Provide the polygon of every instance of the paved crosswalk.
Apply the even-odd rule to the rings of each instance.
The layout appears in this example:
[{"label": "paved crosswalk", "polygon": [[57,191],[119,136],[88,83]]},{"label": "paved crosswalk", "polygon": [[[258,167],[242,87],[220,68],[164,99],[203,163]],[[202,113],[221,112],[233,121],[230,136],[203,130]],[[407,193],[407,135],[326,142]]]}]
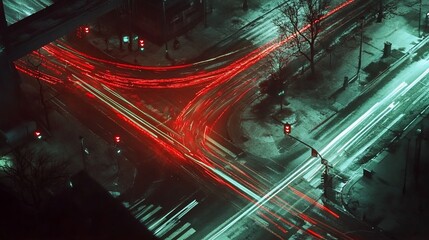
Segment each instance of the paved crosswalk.
[{"label": "paved crosswalk", "polygon": [[172,209],[168,210],[158,205],[154,205],[146,202],[145,199],[140,199],[128,206],[128,210],[132,213],[134,217],[144,225],[158,238],[169,240],[181,240],[190,239],[196,231],[189,222],[183,221],[182,217],[186,215],[190,211],[199,203],[195,200],[178,205]]}]

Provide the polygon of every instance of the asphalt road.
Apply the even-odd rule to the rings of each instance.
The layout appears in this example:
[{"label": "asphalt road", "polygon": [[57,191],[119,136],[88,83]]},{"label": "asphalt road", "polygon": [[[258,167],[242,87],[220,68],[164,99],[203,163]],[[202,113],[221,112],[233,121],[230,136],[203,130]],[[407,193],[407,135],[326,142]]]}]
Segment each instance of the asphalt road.
[{"label": "asphalt road", "polygon": [[[46,66],[46,73],[55,74],[56,68],[67,69],[69,73],[68,92],[57,97],[70,112],[95,132],[106,139],[111,139],[114,134],[120,134],[126,144],[124,154],[137,165],[142,177],[139,181],[144,182],[135,193],[132,200],[144,222],[163,236],[174,229],[179,229],[189,223],[184,229],[193,236],[212,238],[242,234],[248,229],[257,228],[256,233],[283,238],[299,235],[328,238],[332,236],[348,238],[343,234],[349,226],[336,223],[343,213],[336,210],[327,210],[319,201],[321,193],[319,189],[321,167],[320,160],[303,155],[296,157],[300,161],[292,167],[284,163],[275,171],[264,168],[262,160],[244,155],[237,158],[246,162],[244,165],[233,159],[235,152],[223,147],[224,143],[210,140],[210,134],[218,131],[218,124],[229,108],[252,95],[258,80],[265,77],[266,62],[261,61],[268,53],[255,51],[249,53],[246,57],[210,73],[182,69],[183,77],[172,77],[172,86],[191,86],[191,95],[196,92],[197,97],[190,101],[185,97],[175,98],[176,90],[165,91],[162,98],[151,93],[146,96],[144,90],[135,90],[141,102],[127,101],[132,94],[114,90],[113,86],[166,88],[162,80],[143,81],[139,79],[146,74],[140,69],[121,68],[112,70],[107,62],[95,65],[95,60],[83,60],[85,56],[74,57],[73,63],[66,58],[56,60],[50,57],[50,63],[58,62],[57,66]],[[318,149],[334,168],[343,172],[355,169],[354,160],[367,153],[370,146],[390,139],[394,131],[400,131],[402,122],[424,107],[428,100],[423,87],[428,85],[424,66],[427,62],[415,63],[413,70],[406,70],[399,80],[390,82],[375,92],[371,92],[373,96],[362,101],[357,109],[347,109],[323,128],[323,134],[317,134]],[[182,110],[177,121],[172,122],[161,108]],[[250,36],[259,36],[259,32],[273,28],[268,24],[255,29]],[[154,76],[166,69],[155,69]],[[164,74],[175,76],[178,70]],[[260,45],[267,40],[263,39],[256,41]],[[53,57],[57,50],[49,50]],[[147,104],[152,99],[154,106]],[[302,148],[297,148],[298,155]],[[203,85],[207,87],[194,89]],[[170,94],[171,98],[163,97]]]}]

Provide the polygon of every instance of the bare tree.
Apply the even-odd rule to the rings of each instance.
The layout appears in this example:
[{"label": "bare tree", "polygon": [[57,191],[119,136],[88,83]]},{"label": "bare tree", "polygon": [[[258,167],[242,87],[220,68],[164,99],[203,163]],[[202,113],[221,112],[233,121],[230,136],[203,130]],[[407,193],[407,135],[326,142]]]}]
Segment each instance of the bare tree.
[{"label": "bare tree", "polygon": [[274,22],[278,28],[282,39],[290,37],[293,44],[297,49],[297,51],[305,57],[309,62],[312,74],[315,75],[315,59],[316,51],[315,49],[316,41],[322,29],[320,20],[329,5],[330,0],[293,0],[285,4],[280,6],[281,16],[275,19]]},{"label": "bare tree", "polygon": [[36,79],[38,83],[39,87],[39,91],[40,101],[43,107],[43,110],[47,128],[49,130],[51,130],[50,126],[49,115],[48,107],[45,99],[44,88],[41,78],[41,72],[40,67],[42,63],[41,53],[40,48],[36,51],[35,51],[27,56],[27,62],[33,66],[33,68],[35,68],[37,72]]},{"label": "bare tree", "polygon": [[384,3],[384,0],[378,0],[376,6],[374,6],[372,11],[375,12],[376,17],[376,21],[380,23],[384,19],[389,18],[398,14],[396,12],[397,8],[397,2],[393,1],[390,1],[386,3]]},{"label": "bare tree", "polygon": [[247,11],[248,9],[248,0],[243,0],[243,2],[242,6],[243,10]]},{"label": "bare tree", "polygon": [[3,172],[17,194],[26,205],[39,210],[44,199],[49,195],[48,193],[54,188],[58,186],[67,179],[67,171],[68,164],[63,160],[54,159],[52,155],[43,149],[38,150],[34,150],[34,148],[21,148],[14,151],[13,150],[11,162],[0,167]]},{"label": "bare tree", "polygon": [[280,46],[270,54],[268,59],[269,69],[269,77],[263,81],[259,84],[260,90],[262,94],[266,94],[272,97],[279,98],[281,110],[283,106],[283,100],[285,93],[286,84],[286,80],[283,73],[286,66],[288,62],[287,55],[286,49],[287,50],[286,46],[282,45],[284,46]]}]

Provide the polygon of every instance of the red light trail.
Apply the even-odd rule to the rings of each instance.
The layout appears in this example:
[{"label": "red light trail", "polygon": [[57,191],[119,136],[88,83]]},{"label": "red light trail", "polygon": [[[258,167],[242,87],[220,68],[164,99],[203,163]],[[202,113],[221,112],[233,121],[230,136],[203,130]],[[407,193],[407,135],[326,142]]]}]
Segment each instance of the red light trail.
[{"label": "red light trail", "polygon": [[[278,223],[284,224],[290,228],[295,226],[277,214],[275,209],[266,205],[269,201],[277,207],[283,208],[287,206],[286,211],[305,220],[311,224],[316,224],[316,221],[304,215],[277,195],[287,187],[298,196],[312,204],[316,204],[319,208],[338,218],[331,210],[319,206],[315,200],[289,186],[299,175],[293,175],[273,188],[269,181],[254,172],[254,176],[247,174],[253,171],[247,167],[232,164],[224,159],[207,145],[206,136],[210,135],[214,127],[224,114],[249,94],[257,83],[257,79],[238,76],[251,67],[258,63],[278,47],[290,40],[293,35],[279,42],[271,42],[255,50],[228,65],[212,71],[196,71],[182,77],[160,78],[144,78],[148,71],[152,71],[156,74],[174,71],[191,69],[203,63],[166,67],[145,67],[119,63],[98,59],[79,52],[64,43],[51,44],[43,47],[44,54],[33,52],[40,59],[45,72],[33,70],[25,60],[16,61],[18,70],[33,77],[37,77],[51,84],[61,83],[63,72],[76,73],[88,79],[83,80],[73,75],[68,77],[68,81],[74,82],[85,91],[106,104],[111,108],[124,120],[157,143],[174,156],[183,160],[187,159],[202,167],[202,171],[211,178],[228,187],[254,204],[234,221],[236,221],[257,211],[263,211],[269,214],[258,213],[284,234],[289,231]],[[109,91],[106,87],[101,91],[98,84],[118,88],[181,88],[197,86],[204,86],[185,107],[174,122],[174,130],[166,126],[156,127],[150,121],[160,122],[147,116],[140,117],[144,112],[139,112],[128,103],[117,103],[122,99],[116,100],[112,99],[102,91]],[[349,0],[335,8],[321,18],[323,20],[353,2]],[[307,233],[317,238],[323,238],[311,229],[306,229]],[[227,170],[223,167],[226,163],[232,166],[233,171]],[[305,31],[310,27],[306,25],[301,31]],[[273,231],[273,235],[281,236]],[[179,137],[178,133],[184,134]]]}]

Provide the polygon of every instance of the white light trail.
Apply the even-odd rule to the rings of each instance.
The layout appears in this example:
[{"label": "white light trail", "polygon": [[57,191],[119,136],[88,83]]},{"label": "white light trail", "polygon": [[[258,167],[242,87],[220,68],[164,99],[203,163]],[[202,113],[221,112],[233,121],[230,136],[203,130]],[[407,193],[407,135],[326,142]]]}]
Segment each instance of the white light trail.
[{"label": "white light trail", "polygon": [[[169,220],[164,223],[157,228],[154,232],[154,233],[157,237],[161,237],[162,236],[177,224],[180,218],[181,218],[190,211],[196,206],[198,205],[198,201],[194,200],[187,205],[171,217],[170,216]],[[153,228],[154,227],[150,228],[153,229]]]},{"label": "white light trail", "polygon": [[[376,136],[369,141],[368,143],[363,146],[355,153],[349,158],[348,162],[352,162],[355,159],[359,157],[362,157],[363,152],[365,151],[380,138],[395,124],[406,115],[404,114],[400,114],[396,119],[389,124],[387,128],[386,128],[382,131]],[[342,163],[338,166],[337,167],[339,171],[342,171],[348,167],[348,164],[344,163]]]},{"label": "white light trail", "polygon": [[354,122],[344,130],[338,135],[327,145],[323,148],[320,152],[322,156],[327,153],[328,149],[329,151],[333,145],[337,144],[340,140],[344,138],[344,136],[350,132],[354,129],[371,114],[375,111],[379,104],[379,102],[377,102],[367,111],[360,117]]},{"label": "white light trail", "polygon": [[427,69],[412,82],[405,90],[401,95],[402,97],[405,94],[418,83],[428,74],[429,74],[429,68]]},{"label": "white light trail", "polygon": [[[161,126],[166,129],[170,132],[175,134],[177,136],[181,136],[177,132],[172,129],[164,124],[164,123],[155,118],[149,114],[145,112],[140,109],[123,97],[118,93],[112,90],[108,87],[103,84],[101,84],[105,90],[106,90],[129,105],[133,108],[158,124],[158,126]],[[176,144],[180,145],[183,148],[190,152],[190,149],[189,149],[184,145],[180,142],[173,138],[168,135],[165,135],[165,137],[167,137]],[[156,128],[153,124],[152,126],[155,128]]]},{"label": "white light trail", "polygon": [[125,112],[131,116],[133,115],[133,118],[129,118],[129,120],[136,124],[146,131],[151,135],[156,138],[158,138],[158,137],[153,131],[159,132],[163,133],[157,129],[152,125],[143,119],[131,112],[127,109],[97,89],[83,81],[78,82],[76,83],[87,91],[95,96],[100,100],[112,108],[120,112],[121,109],[123,114]]},{"label": "white light trail", "polygon": [[392,104],[391,104],[381,112],[376,115],[378,116],[373,117],[368,124],[363,125],[363,127],[355,134],[341,147],[337,150],[337,154],[338,153],[345,151],[351,146],[355,144],[358,140],[369,132],[372,131],[375,126],[382,120],[383,120],[386,115],[393,109]]},{"label": "white light trail", "polygon": [[285,188],[292,182],[301,177],[303,173],[307,169],[311,168],[315,165],[315,161],[307,161],[292,172],[292,174],[288,176],[283,180],[278,183],[275,187],[263,196],[258,198],[256,202],[249,205],[242,211],[232,217],[209,234],[209,235],[204,238],[212,240],[217,239],[224,233],[242,219],[254,213],[259,207],[264,205],[275,196]]}]

